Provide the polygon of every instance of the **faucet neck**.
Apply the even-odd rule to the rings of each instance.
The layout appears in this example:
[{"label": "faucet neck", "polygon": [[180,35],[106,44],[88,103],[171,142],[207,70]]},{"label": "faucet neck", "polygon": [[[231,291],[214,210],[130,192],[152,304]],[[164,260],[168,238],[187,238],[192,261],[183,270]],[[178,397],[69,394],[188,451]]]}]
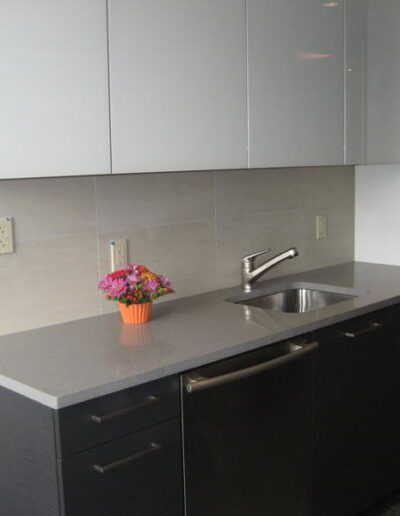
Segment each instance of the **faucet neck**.
[{"label": "faucet neck", "polygon": [[252,289],[255,282],[269,270],[274,267],[278,264],[287,259],[291,259],[298,255],[298,252],[296,248],[291,248],[281,253],[280,253],[264,263],[257,268],[254,268],[254,259],[244,259],[242,263],[242,280],[243,290],[246,292],[250,292]]}]

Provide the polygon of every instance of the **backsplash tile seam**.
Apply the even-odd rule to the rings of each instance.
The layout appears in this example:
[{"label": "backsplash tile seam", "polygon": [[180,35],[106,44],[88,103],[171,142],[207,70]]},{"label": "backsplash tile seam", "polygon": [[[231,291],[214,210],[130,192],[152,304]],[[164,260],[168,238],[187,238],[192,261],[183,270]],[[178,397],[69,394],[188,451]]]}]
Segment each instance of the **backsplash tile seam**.
[{"label": "backsplash tile seam", "polygon": [[117,235],[124,234],[134,230],[149,228],[157,228],[174,226],[178,226],[197,223],[204,222],[213,222],[215,217],[210,217],[208,218],[193,219],[189,219],[182,221],[178,221],[161,223],[147,224],[142,224],[127,226],[121,229],[115,230],[110,229],[104,230],[97,230],[100,235],[115,233]]},{"label": "backsplash tile seam", "polygon": [[[98,279],[100,283],[101,277],[100,254],[100,237],[98,228],[99,228],[98,204],[97,193],[97,177],[94,177],[94,186],[95,208],[96,226],[97,232],[96,230],[97,252],[97,263]],[[103,312],[100,292],[99,291],[98,299],[99,313],[102,314]]]}]

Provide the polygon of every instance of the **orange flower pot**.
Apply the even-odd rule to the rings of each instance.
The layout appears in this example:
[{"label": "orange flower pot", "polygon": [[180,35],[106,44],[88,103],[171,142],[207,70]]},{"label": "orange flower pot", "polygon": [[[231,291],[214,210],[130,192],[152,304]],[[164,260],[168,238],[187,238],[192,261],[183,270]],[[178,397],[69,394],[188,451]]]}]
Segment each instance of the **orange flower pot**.
[{"label": "orange flower pot", "polygon": [[133,304],[128,306],[122,303],[119,303],[119,307],[122,319],[125,324],[142,324],[146,323],[150,320],[152,311],[152,304],[150,301],[149,303],[139,304]]}]

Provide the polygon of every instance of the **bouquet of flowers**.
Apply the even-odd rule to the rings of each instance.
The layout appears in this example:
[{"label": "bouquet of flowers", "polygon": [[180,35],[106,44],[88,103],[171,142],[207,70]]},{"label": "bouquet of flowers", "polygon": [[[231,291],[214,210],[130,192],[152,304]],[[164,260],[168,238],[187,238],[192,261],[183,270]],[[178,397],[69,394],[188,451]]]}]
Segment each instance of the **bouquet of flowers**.
[{"label": "bouquet of flowers", "polygon": [[174,292],[171,287],[170,281],[167,277],[156,274],[143,265],[128,265],[126,268],[107,274],[99,284],[99,289],[105,292],[107,300],[118,301],[119,303],[127,306],[140,304],[151,303],[160,297]]}]

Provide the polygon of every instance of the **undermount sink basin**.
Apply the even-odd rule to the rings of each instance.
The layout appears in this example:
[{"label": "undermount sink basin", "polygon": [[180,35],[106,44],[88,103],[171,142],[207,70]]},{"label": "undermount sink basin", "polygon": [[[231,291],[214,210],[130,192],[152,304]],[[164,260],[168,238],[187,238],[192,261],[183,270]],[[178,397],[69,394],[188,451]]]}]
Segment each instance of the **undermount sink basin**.
[{"label": "undermount sink basin", "polygon": [[306,283],[295,283],[269,289],[264,289],[246,294],[237,298],[228,299],[229,302],[238,303],[243,305],[256,307],[277,312],[292,313],[300,314],[321,308],[357,297],[363,292],[347,288]]}]

